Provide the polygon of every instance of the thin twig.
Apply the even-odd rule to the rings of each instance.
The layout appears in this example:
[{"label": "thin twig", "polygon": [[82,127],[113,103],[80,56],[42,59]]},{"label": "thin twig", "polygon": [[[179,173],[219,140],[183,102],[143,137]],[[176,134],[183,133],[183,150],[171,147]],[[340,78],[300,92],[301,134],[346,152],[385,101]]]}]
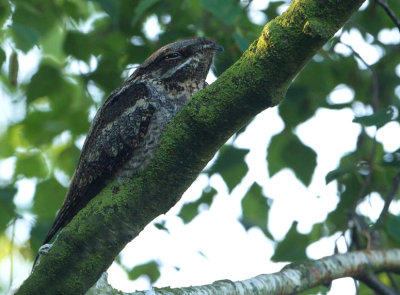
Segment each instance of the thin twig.
[{"label": "thin twig", "polygon": [[[341,41],[339,42],[352,51],[353,55],[363,63],[368,69],[371,73],[372,77],[372,106],[374,113],[378,112],[379,108],[379,83],[378,76],[374,68],[369,65],[353,47]],[[373,143],[370,156],[368,160],[368,167],[369,173],[364,181],[360,190],[359,195],[356,201],[355,208],[357,205],[359,200],[365,195],[370,184],[372,179],[372,172],[374,169],[374,162],[376,154],[377,146],[376,138],[374,135]]]},{"label": "thin twig", "polygon": [[341,41],[339,42],[342,44],[352,51],[353,55],[357,58],[368,68],[371,73],[373,81],[373,96],[372,94],[373,103],[372,105],[374,112],[377,112],[379,108],[379,86],[378,77],[376,72],[374,68],[369,65],[353,47]]},{"label": "thin twig", "polygon": [[394,290],[395,290],[396,294],[400,294],[400,290],[398,286],[391,273],[387,272],[386,274],[388,277]]},{"label": "thin twig", "polygon": [[360,190],[357,198],[354,205],[353,209],[354,213],[359,201],[363,198],[363,196],[367,194],[367,191],[371,183],[372,179],[372,172],[374,169],[374,162],[376,154],[377,148],[377,146],[376,137],[374,136],[370,155],[368,159],[368,174],[365,179]]},{"label": "thin twig", "polygon": [[383,8],[398,28],[400,33],[400,20],[398,19],[397,18],[395,14],[386,3],[380,0],[375,0],[375,2]]},{"label": "thin twig", "polygon": [[393,184],[391,188],[387,197],[386,197],[384,206],[376,223],[375,224],[375,228],[378,229],[383,225],[390,205],[395,196],[399,189],[400,185],[400,170],[395,177],[393,181]]},{"label": "thin twig", "polygon": [[397,295],[399,294],[395,292],[385,285],[373,274],[370,273],[358,278],[356,278],[360,281],[376,292],[381,295]]},{"label": "thin twig", "polygon": [[[355,246],[357,250],[361,250],[366,248],[369,249],[376,249],[381,247],[381,240],[379,232],[368,225],[364,218],[355,212],[351,212],[349,215],[349,219],[351,222],[353,238]],[[361,239],[362,235],[366,240],[366,246]]]}]

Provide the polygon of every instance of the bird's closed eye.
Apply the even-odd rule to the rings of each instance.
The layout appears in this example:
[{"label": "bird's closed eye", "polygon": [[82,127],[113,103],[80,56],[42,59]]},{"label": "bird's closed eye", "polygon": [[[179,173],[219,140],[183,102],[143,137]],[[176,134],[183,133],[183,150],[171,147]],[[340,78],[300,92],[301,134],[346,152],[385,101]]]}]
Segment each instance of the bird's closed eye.
[{"label": "bird's closed eye", "polygon": [[183,56],[178,52],[173,52],[169,54],[168,54],[165,56],[164,57],[165,60],[177,59]]}]

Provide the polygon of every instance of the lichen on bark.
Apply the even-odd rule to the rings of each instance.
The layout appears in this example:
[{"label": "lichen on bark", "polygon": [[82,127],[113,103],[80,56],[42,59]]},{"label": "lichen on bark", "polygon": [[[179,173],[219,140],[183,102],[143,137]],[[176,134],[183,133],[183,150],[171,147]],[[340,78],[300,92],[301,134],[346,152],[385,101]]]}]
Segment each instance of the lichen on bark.
[{"label": "lichen on bark", "polygon": [[286,90],[295,76],[315,53],[345,22],[359,7],[364,1],[358,0],[295,0],[285,13],[268,23],[264,28],[259,39],[252,43],[250,47],[236,63],[224,73],[211,86],[195,95],[188,104],[173,120],[163,136],[161,145],[148,167],[134,178],[125,180],[121,183],[111,183],[82,210],[59,235],[48,255],[43,256],[40,263],[16,294],[82,294],[92,286],[126,244],[140,233],[146,224],[173,206],[211,158],[230,136],[257,114],[267,108],[278,104],[284,97]]}]

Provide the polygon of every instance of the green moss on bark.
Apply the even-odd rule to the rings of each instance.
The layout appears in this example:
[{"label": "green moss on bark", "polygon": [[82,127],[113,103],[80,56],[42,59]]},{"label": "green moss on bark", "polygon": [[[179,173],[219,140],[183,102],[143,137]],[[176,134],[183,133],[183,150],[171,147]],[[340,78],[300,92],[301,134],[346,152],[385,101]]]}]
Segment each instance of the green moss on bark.
[{"label": "green moss on bark", "polygon": [[162,143],[155,157],[146,169],[133,178],[120,183],[111,183],[79,213],[61,233],[49,253],[43,257],[39,265],[21,287],[16,294],[82,294],[92,286],[126,244],[140,233],[146,224],[173,206],[222,144],[235,132],[261,111],[280,102],[284,97],[286,90],[294,77],[315,53],[344,23],[364,1],[358,0],[295,0],[285,13],[268,23],[264,28],[261,35],[234,65],[219,77],[218,81],[194,96],[187,106],[176,116],[164,134]]}]

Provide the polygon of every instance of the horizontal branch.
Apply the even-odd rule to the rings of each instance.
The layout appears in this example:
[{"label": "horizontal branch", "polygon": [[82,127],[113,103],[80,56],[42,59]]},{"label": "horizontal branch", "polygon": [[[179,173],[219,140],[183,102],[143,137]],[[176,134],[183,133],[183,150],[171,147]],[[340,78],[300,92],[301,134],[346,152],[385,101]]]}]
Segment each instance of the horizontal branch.
[{"label": "horizontal branch", "polygon": [[60,234],[47,255],[43,255],[39,264],[16,294],[82,294],[93,285],[127,243],[137,236],[144,227],[156,217],[166,212],[174,205],[221,146],[238,130],[257,114],[267,108],[277,104],[282,100],[290,83],[308,61],[334,34],[362,4],[365,0],[295,0],[285,13],[266,24],[259,39],[254,42],[238,61],[219,77],[217,81],[204,90],[195,95],[173,120],[163,135],[161,145],[151,163],[133,179],[128,179],[120,183],[111,183],[83,209],[79,212]]},{"label": "horizontal branch", "polygon": [[[308,290],[314,287],[327,284],[336,279],[346,277],[350,277],[359,278],[366,277],[371,273],[377,273],[387,271],[400,273],[400,249],[392,249],[390,250],[368,250],[351,252],[344,254],[339,254],[312,261],[290,264],[286,266],[279,272],[271,274],[264,274],[242,281],[233,282],[228,280],[218,281],[208,285],[179,288],[155,288],[150,291],[141,291],[129,293],[131,295],[146,295],[151,293],[153,295],[173,295],[171,294],[190,295],[196,294],[209,295],[215,294],[222,295],[259,294],[278,295],[288,295]],[[105,276],[100,282],[102,294],[114,294],[115,290],[107,284]],[[90,294],[97,294],[97,288],[93,287]]]}]

